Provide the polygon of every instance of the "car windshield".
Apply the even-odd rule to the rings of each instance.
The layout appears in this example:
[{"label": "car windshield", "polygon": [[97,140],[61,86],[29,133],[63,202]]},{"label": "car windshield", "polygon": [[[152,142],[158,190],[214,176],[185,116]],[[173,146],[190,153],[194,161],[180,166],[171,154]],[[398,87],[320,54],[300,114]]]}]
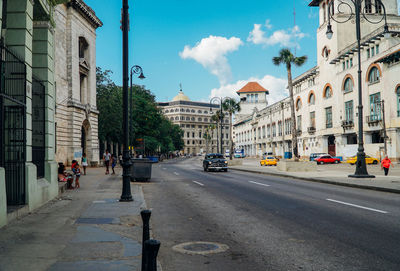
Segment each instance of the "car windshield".
[{"label": "car windshield", "polygon": [[273,157],[267,157],[267,159],[276,159]]},{"label": "car windshield", "polygon": [[207,156],[207,159],[213,159],[224,158],[222,154],[211,154]]}]

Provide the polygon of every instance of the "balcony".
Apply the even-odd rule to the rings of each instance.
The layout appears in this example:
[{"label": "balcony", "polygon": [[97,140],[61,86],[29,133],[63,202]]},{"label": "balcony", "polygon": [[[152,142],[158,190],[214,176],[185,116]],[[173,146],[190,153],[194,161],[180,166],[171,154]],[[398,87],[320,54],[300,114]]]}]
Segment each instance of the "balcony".
[{"label": "balcony", "polygon": [[367,122],[369,126],[377,126],[381,120],[381,119],[380,115],[375,115],[377,114],[373,115],[366,116],[366,122]]},{"label": "balcony", "polygon": [[343,122],[342,120],[342,125],[341,125],[345,131],[347,129],[352,129],[354,127],[354,123],[353,120],[344,120]]},{"label": "balcony", "polygon": [[300,129],[298,129],[296,130],[297,136],[301,136],[302,132],[302,130]]},{"label": "balcony", "polygon": [[309,126],[307,130],[309,134],[312,134],[316,132],[316,128],[313,126],[310,127]]}]

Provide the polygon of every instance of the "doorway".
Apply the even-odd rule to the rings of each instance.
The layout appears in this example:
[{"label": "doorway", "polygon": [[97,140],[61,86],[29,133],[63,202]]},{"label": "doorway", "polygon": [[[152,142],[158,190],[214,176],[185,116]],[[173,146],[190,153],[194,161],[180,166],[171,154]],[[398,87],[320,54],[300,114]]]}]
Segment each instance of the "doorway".
[{"label": "doorway", "polygon": [[330,135],[329,137],[328,135],[328,154],[330,154],[332,156],[336,156],[336,152],[335,137],[334,135]]}]

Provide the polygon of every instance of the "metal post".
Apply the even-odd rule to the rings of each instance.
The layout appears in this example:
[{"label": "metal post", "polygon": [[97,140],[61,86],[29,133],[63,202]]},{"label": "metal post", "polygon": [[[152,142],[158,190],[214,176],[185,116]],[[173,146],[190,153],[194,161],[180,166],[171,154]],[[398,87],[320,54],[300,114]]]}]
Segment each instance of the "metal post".
[{"label": "metal post", "polygon": [[[133,146],[133,142],[131,139],[131,138],[133,135],[133,129],[132,131],[133,125],[133,87],[133,71],[131,67],[130,76],[130,90],[129,109],[129,133],[130,131],[129,145],[130,147]],[[130,150],[130,154],[132,157],[133,152],[134,151]]]},{"label": "metal post", "polygon": [[353,3],[355,4],[356,26],[357,43],[358,63],[358,98],[359,102],[358,107],[358,149],[356,167],[355,173],[348,177],[361,178],[374,178],[375,176],[368,174],[365,159],[365,155],[363,143],[363,115],[362,92],[362,81],[361,58],[361,33],[360,24],[361,4],[361,0],[357,0]]},{"label": "metal post", "polygon": [[222,101],[223,101],[221,97],[220,109],[221,113],[220,111],[220,153],[224,155],[223,152],[223,110]]},{"label": "metal post", "polygon": [[145,270],[145,266],[147,261],[147,256],[148,256],[145,249],[145,242],[150,239],[150,231],[149,222],[151,214],[151,210],[142,210],[141,213],[141,215],[143,223],[142,244],[142,270]]},{"label": "metal post", "polygon": [[124,132],[123,139],[124,148],[123,151],[123,183],[122,192],[120,200],[122,202],[127,202],[134,201],[131,194],[130,179],[130,168],[131,166],[129,146],[129,114],[128,107],[129,103],[128,86],[129,81],[128,58],[129,49],[128,46],[128,30],[129,24],[128,20],[129,12],[128,0],[123,0],[122,24],[123,38],[123,134]]},{"label": "metal post", "polygon": [[143,271],[157,271],[157,257],[160,246],[160,242],[157,240],[147,240],[144,245],[145,246],[145,250],[147,255],[147,260],[144,269],[141,270]]}]

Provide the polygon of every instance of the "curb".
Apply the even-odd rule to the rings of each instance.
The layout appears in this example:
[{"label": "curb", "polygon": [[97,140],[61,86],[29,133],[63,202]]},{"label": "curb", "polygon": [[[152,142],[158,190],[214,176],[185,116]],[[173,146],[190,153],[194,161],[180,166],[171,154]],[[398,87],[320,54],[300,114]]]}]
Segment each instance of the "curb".
[{"label": "curb", "polygon": [[233,168],[228,168],[231,170],[260,174],[272,176],[275,176],[287,178],[291,178],[297,180],[312,181],[310,182],[325,183],[334,185],[343,186],[357,188],[369,190],[373,190],[383,192],[388,192],[393,193],[400,194],[400,190],[398,189],[387,188],[383,187],[371,186],[366,186],[357,184],[349,183],[345,183],[327,180],[312,178],[299,177],[295,176],[291,176],[284,174],[267,172],[263,172],[252,170]]}]

